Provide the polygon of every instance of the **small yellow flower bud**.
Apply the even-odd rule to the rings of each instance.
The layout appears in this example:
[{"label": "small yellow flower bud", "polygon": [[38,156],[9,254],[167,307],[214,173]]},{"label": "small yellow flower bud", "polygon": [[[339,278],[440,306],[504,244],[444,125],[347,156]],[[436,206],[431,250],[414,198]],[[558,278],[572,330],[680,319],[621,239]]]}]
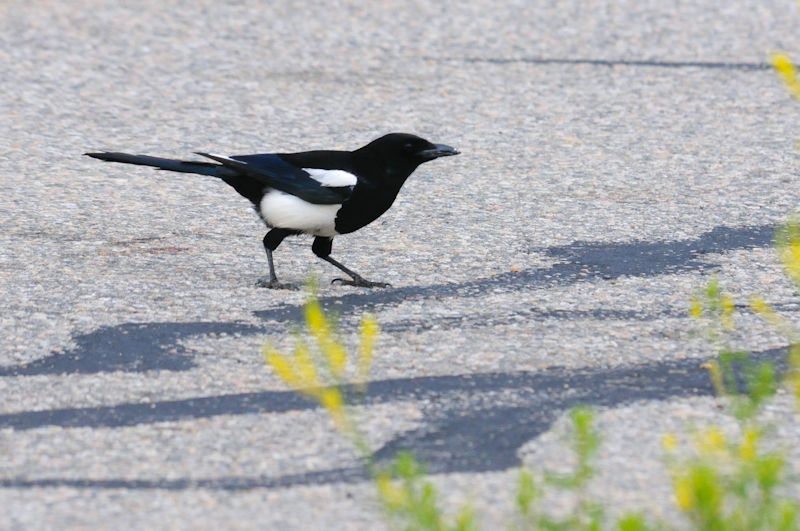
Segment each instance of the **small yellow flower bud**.
[{"label": "small yellow flower bud", "polygon": [[715,359],[707,363],[707,367],[709,371],[712,384],[715,390],[716,394],[721,395],[725,394],[726,389],[723,377],[722,370],[719,364]]},{"label": "small yellow flower bud", "polygon": [[770,58],[772,66],[779,74],[795,98],[800,98],[800,82],[797,78],[797,69],[787,54],[783,53],[775,53]]},{"label": "small yellow flower bud", "polygon": [[726,450],[726,439],[724,434],[719,427],[714,426],[701,433],[697,439],[695,445],[700,452],[706,454],[716,454]]},{"label": "small yellow flower bud", "polygon": [[694,506],[695,499],[693,494],[690,480],[686,477],[681,477],[674,481],[673,487],[675,499],[678,506],[682,511],[690,511]]},{"label": "small yellow flower bud", "polygon": [[739,448],[739,454],[741,459],[745,461],[753,461],[757,456],[758,443],[759,439],[759,434],[757,430],[750,428],[745,431],[743,435],[741,444]]},{"label": "small yellow flower bud", "polygon": [[721,310],[720,321],[721,323],[726,329],[731,330],[736,327],[733,317],[735,310],[735,306],[734,299],[729,295],[722,295],[720,299]]},{"label": "small yellow flower bud", "polygon": [[661,441],[662,447],[665,451],[670,452],[674,452],[677,447],[678,443],[677,439],[675,435],[671,433],[667,433],[662,437]]},{"label": "small yellow flower bud", "polygon": [[387,474],[382,474],[377,479],[377,486],[382,500],[388,507],[395,510],[405,506],[407,504],[408,494],[403,488],[395,484]]},{"label": "small yellow flower bud", "polygon": [[264,347],[264,361],[272,368],[276,375],[288,385],[294,388],[298,387],[300,383],[300,379],[289,360],[268,345]]},{"label": "small yellow flower bud", "polygon": [[379,326],[377,321],[374,316],[367,314],[362,319],[360,327],[360,337],[358,367],[358,377],[362,382],[367,380],[373,359],[373,350],[376,339],[379,332]]},{"label": "small yellow flower bud", "polygon": [[703,311],[703,306],[701,300],[697,297],[693,297],[690,302],[689,313],[692,318],[698,319],[702,317]]}]

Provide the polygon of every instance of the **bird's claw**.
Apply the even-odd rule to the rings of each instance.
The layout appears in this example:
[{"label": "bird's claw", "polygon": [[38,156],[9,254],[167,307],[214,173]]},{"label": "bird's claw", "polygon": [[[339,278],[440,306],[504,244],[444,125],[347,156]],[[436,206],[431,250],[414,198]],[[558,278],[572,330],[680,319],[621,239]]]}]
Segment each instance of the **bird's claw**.
[{"label": "bird's claw", "polygon": [[299,288],[292,284],[279,282],[276,278],[272,279],[266,277],[264,278],[258,279],[255,285],[258,287],[272,289],[280,289],[297,291]]},{"label": "bird's claw", "polygon": [[357,277],[352,279],[336,278],[331,281],[331,284],[339,284],[352,286],[357,287],[374,288],[372,287],[384,288],[388,288],[392,287],[391,284],[382,282],[375,282],[369,281],[361,277]]}]

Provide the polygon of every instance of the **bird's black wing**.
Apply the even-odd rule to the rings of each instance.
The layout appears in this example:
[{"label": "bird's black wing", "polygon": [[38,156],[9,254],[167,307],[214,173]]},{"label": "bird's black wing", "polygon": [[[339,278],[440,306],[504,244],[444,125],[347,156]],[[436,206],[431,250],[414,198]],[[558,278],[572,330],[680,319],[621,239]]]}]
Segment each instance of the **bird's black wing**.
[{"label": "bird's black wing", "polygon": [[334,187],[324,186],[318,181],[312,178],[309,173],[288,163],[275,154],[263,154],[228,157],[199,152],[196,154],[209,158],[238,173],[244,175],[269,187],[295,196],[309,203],[322,205],[329,204],[340,204],[347,199],[352,191],[352,187]]}]

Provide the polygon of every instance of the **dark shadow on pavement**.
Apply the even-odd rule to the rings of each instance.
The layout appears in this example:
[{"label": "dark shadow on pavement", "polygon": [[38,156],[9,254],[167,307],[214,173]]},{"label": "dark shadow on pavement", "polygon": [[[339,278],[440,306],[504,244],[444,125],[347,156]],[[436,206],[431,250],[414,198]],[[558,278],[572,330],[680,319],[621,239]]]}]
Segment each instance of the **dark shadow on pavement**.
[{"label": "dark shadow on pavement", "polygon": [[[771,245],[775,229],[771,224],[746,227],[718,227],[693,239],[672,241],[607,243],[577,241],[569,245],[531,249],[560,261],[551,267],[509,272],[460,283],[413,286],[382,290],[353,292],[319,299],[325,308],[341,314],[371,310],[415,298],[477,297],[488,291],[514,292],[522,289],[567,285],[583,281],[610,280],[625,276],[646,277],[715,268],[714,264],[705,260],[706,255]],[[0,376],[24,376],[44,374],[89,374],[114,371],[139,372],[154,370],[185,371],[196,366],[191,352],[179,344],[181,340],[194,336],[223,333],[245,335],[267,334],[269,328],[234,322],[164,322],[160,323],[128,323],[106,327],[74,337],[75,347],[20,366],[0,367]],[[532,310],[512,317],[534,321],[548,318],[645,319],[673,316],[668,310],[659,310],[643,315],[608,308],[591,312],[550,311]],[[254,314],[266,323],[293,323],[303,320],[303,306],[283,304]],[[426,321],[389,324],[384,328],[388,332],[462,326],[460,319],[443,317]],[[470,326],[481,326],[481,321],[475,321]],[[485,327],[503,323],[488,322]]]},{"label": "dark shadow on pavement", "polygon": [[[664,400],[682,397],[713,395],[713,390],[708,375],[696,358],[623,367],[582,369],[552,368],[536,372],[494,373],[396,379],[371,382],[364,398],[349,390],[350,402],[367,405],[405,401],[422,401],[424,417],[420,428],[401,434],[375,453],[377,460],[389,460],[400,450],[410,450],[424,462],[432,473],[500,471],[520,465],[518,453],[521,446],[548,430],[553,421],[568,409],[579,405],[615,407],[643,400]],[[316,408],[316,404],[290,391],[267,391],[148,403],[132,403],[113,406],[61,409],[0,415],[0,429],[28,430],[50,426],[107,428],[189,420],[224,415],[275,413]],[[0,485],[8,487],[65,486],[84,486],[88,488],[218,488],[223,489],[262,488],[361,480],[365,476],[354,467],[275,477],[251,478],[225,478],[201,481],[189,479],[169,480],[10,479],[0,480]],[[754,354],[754,360],[774,362],[781,370],[785,369],[785,349],[774,349]]]},{"label": "dark shadow on pavement", "polygon": [[49,374],[83,374],[106,373],[118,371],[141,372],[156,370],[183,371],[196,367],[193,355],[179,344],[180,340],[192,336],[223,333],[245,335],[265,332],[262,327],[233,322],[200,322],[178,323],[166,322],[162,323],[125,323],[121,325],[102,327],[92,332],[73,337],[76,346],[64,352],[55,352],[48,356],[20,366],[0,367],[0,377],[11,376],[25,376]]}]

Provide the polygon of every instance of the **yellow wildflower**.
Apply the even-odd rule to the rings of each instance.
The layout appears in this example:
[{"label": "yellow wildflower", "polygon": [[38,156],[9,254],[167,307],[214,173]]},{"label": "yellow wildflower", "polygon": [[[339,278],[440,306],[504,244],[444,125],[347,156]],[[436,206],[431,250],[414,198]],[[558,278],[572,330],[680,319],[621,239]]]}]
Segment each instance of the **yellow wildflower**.
[{"label": "yellow wildflower", "polygon": [[346,368],[347,358],[347,354],[343,346],[337,341],[331,338],[322,348],[323,352],[328,362],[334,377],[339,378]]},{"label": "yellow wildflower", "polygon": [[787,54],[783,53],[776,53],[771,56],[771,64],[779,74],[794,97],[800,99],[800,82],[797,78],[797,69]]},{"label": "yellow wildflower", "polygon": [[743,433],[742,441],[739,450],[739,456],[744,461],[753,461],[757,456],[759,434],[757,430],[750,428]]},{"label": "yellow wildflower", "polygon": [[800,242],[796,241],[789,241],[780,248],[780,257],[785,269],[788,274],[796,284],[800,284]]},{"label": "yellow wildflower", "polygon": [[680,509],[687,511],[691,510],[695,504],[695,499],[690,479],[685,476],[676,479],[673,483],[673,489],[676,502]]},{"label": "yellow wildflower", "polygon": [[796,400],[800,405],[800,372],[794,371],[788,378],[789,384],[794,390]]},{"label": "yellow wildflower", "polygon": [[783,228],[778,233],[776,237],[776,245],[780,259],[787,273],[796,284],[800,285],[800,220],[794,218],[789,220]]},{"label": "yellow wildflower", "polygon": [[320,305],[317,300],[313,299],[307,302],[305,306],[305,313],[306,323],[311,334],[315,337],[327,335],[329,332],[329,326],[328,321]]},{"label": "yellow wildflower", "polygon": [[702,317],[703,311],[703,307],[702,302],[699,297],[692,297],[689,309],[689,313],[692,318],[698,319]]},{"label": "yellow wildflower", "polygon": [[671,433],[667,433],[662,437],[661,441],[662,447],[665,451],[670,452],[674,452],[678,445],[677,437]]},{"label": "yellow wildflower", "polygon": [[405,489],[399,486],[392,480],[388,474],[380,474],[377,478],[376,482],[380,496],[385,505],[392,509],[399,509],[407,504],[408,494]]},{"label": "yellow wildflower", "polygon": [[347,361],[347,355],[344,348],[335,337],[333,330],[319,303],[315,300],[310,300],[306,305],[305,309],[307,328],[316,341],[322,354],[327,362],[332,374],[335,378],[339,378],[344,371]]},{"label": "yellow wildflower", "polygon": [[362,383],[367,381],[373,357],[373,350],[376,338],[379,332],[379,326],[377,321],[374,316],[366,314],[362,319],[360,326],[360,336],[358,366],[358,378]]},{"label": "yellow wildflower", "polygon": [[765,315],[770,314],[774,312],[767,302],[761,297],[757,296],[753,296],[750,301],[750,308],[756,313],[761,315]]},{"label": "yellow wildflower", "polygon": [[757,296],[750,299],[750,307],[754,313],[758,315],[767,322],[772,325],[778,327],[783,328],[784,321],[778,313],[762,298]]},{"label": "yellow wildflower", "polygon": [[706,364],[709,371],[712,384],[715,390],[716,394],[721,395],[725,394],[726,390],[721,368],[719,362],[716,360],[712,360]]},{"label": "yellow wildflower", "polygon": [[344,435],[357,438],[358,434],[352,423],[345,406],[344,398],[340,390],[336,388],[326,388],[320,394],[318,398],[321,405],[326,409],[334,423],[336,429]]},{"label": "yellow wildflower", "polygon": [[724,434],[719,427],[714,426],[701,433],[697,439],[695,444],[697,449],[704,454],[711,454],[720,453],[726,450],[726,439]]},{"label": "yellow wildflower", "polygon": [[791,346],[789,356],[789,365],[790,367],[786,378],[789,384],[793,389],[798,402],[800,405],[800,344],[796,343]]},{"label": "yellow wildflower", "polygon": [[344,408],[344,400],[340,391],[336,388],[325,388],[319,395],[318,399],[321,405],[328,411],[336,426],[341,431],[348,431],[349,425],[347,421],[346,412]]},{"label": "yellow wildflower", "polygon": [[295,343],[294,360],[295,369],[300,381],[297,387],[302,388],[316,388],[322,386],[316,368],[314,361],[311,356],[307,343],[299,337]]},{"label": "yellow wildflower", "polygon": [[278,376],[282,380],[288,385],[294,388],[298,388],[301,384],[300,379],[294,370],[291,362],[286,357],[282,355],[269,345],[264,346],[264,360],[273,370]]},{"label": "yellow wildflower", "polygon": [[721,310],[720,321],[724,327],[730,330],[736,327],[733,318],[735,307],[734,299],[728,295],[723,295],[720,299]]}]

